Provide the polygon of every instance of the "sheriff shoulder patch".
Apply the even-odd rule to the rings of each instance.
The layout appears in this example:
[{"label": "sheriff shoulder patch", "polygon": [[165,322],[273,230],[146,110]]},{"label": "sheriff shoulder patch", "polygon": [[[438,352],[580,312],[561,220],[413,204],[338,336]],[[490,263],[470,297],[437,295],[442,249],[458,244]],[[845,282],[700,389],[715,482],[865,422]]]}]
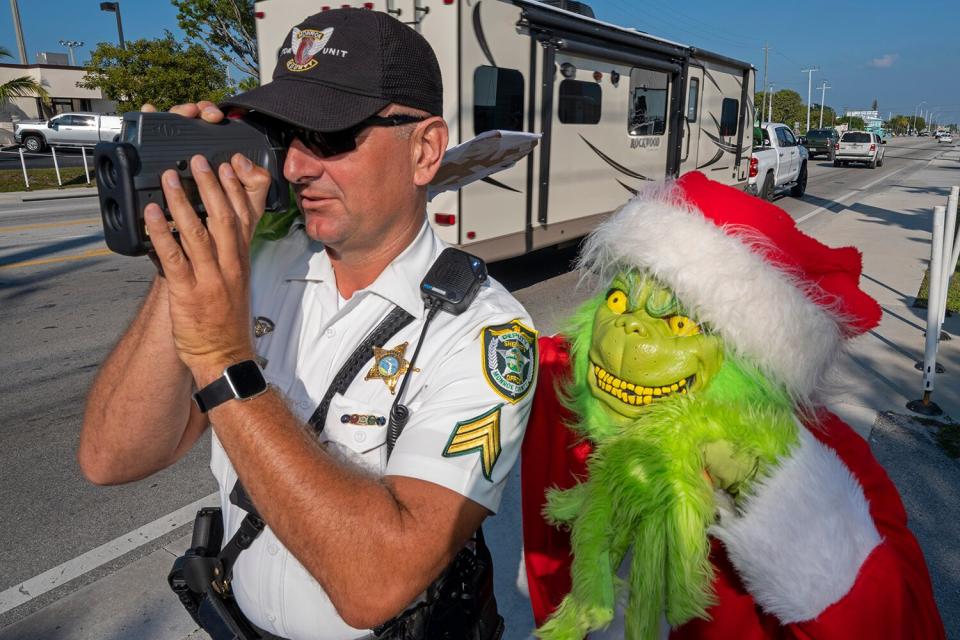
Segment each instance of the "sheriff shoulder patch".
[{"label": "sheriff shoulder patch", "polygon": [[507,324],[485,327],[482,331],[482,362],[484,374],[489,384],[498,395],[512,404],[519,402],[529,391],[533,382],[538,361],[537,350],[537,332],[515,320]]},{"label": "sheriff shoulder patch", "polygon": [[487,480],[492,482],[492,472],[501,452],[500,431],[500,411],[503,404],[499,404],[491,410],[475,418],[457,423],[449,440],[443,451],[443,457],[453,457],[467,455],[478,452],[481,458],[483,475]]}]

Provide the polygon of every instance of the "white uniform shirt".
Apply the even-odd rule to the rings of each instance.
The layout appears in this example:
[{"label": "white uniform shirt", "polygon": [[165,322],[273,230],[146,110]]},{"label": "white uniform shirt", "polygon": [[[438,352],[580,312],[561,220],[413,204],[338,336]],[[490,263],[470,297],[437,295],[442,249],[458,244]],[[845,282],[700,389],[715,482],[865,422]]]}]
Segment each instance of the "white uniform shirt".
[{"label": "white uniform shirt", "polygon": [[[283,394],[296,415],[307,423],[344,361],[396,304],[415,317],[414,321],[385,342],[385,351],[409,342],[402,359],[369,360],[345,393],[333,396],[321,438],[329,452],[351,459],[377,474],[415,477],[452,489],[496,513],[508,473],[518,457],[534,389],[537,360],[536,337],[526,310],[498,283],[488,279],[469,308],[457,317],[440,311],[429,328],[402,400],[412,412],[387,464],[385,443],[389,411],[394,399],[383,377],[365,379],[370,368],[380,364],[380,375],[388,375],[413,354],[426,317],[418,285],[445,246],[426,222],[415,241],[368,287],[341,304],[330,262],[321,244],[310,241],[299,224],[281,241],[261,243],[254,251],[251,286],[253,316],[268,319],[275,328],[256,340],[257,353],[267,361],[264,370],[267,381]],[[258,627],[291,640],[360,638],[371,632],[354,629],[343,622],[320,585],[266,527],[249,549],[241,553],[233,571],[233,590],[243,611]],[[246,513],[229,502],[229,494],[238,477],[227,455],[214,434],[210,467],[219,485],[227,541],[235,533]],[[367,553],[365,539],[355,540],[356,554]]]}]

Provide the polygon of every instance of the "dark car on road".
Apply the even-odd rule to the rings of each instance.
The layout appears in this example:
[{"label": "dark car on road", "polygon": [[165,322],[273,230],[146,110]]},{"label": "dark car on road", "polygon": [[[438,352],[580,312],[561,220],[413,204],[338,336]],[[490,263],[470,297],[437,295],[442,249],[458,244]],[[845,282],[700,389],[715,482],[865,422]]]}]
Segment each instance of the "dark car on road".
[{"label": "dark car on road", "polygon": [[824,128],[820,129],[812,129],[806,132],[804,146],[807,148],[810,159],[814,158],[817,154],[822,154],[832,159],[834,154],[835,145],[839,139],[839,135],[836,129],[830,128]]}]

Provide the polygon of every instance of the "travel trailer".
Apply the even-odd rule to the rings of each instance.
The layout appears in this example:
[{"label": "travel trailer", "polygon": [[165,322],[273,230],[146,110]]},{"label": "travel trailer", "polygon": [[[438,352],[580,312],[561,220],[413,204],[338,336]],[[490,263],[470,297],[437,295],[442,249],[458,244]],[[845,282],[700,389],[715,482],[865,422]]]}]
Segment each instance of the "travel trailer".
[{"label": "travel trailer", "polygon": [[[750,64],[595,19],[588,6],[575,1],[543,3],[532,0],[377,0],[352,6],[389,12],[424,35],[436,51],[444,80],[444,115],[451,129],[451,145],[462,143],[485,131],[499,129],[543,133],[539,146],[515,166],[453,192],[442,193],[431,201],[428,212],[442,239],[492,261],[582,237],[602,219],[628,200],[645,182],[699,170],[716,180],[742,187],[747,183],[751,151],[755,70]],[[312,13],[346,5],[321,6],[314,0],[260,0],[255,3],[261,82],[270,82],[278,51],[290,28]],[[336,34],[330,35],[330,47],[336,48]]]}]

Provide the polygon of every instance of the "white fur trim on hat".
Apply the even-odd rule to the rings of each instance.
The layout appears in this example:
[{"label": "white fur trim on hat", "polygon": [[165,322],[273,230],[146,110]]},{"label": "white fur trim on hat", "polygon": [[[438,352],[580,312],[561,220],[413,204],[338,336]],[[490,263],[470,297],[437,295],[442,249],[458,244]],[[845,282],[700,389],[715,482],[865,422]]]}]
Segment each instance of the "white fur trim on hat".
[{"label": "white fur trim on hat", "polygon": [[803,293],[809,284],[768,262],[758,251],[767,240],[749,228],[721,228],[691,207],[677,200],[681,196],[670,183],[658,189],[648,189],[623,207],[591,233],[581,253],[580,266],[599,274],[605,284],[619,268],[632,267],[645,270],[672,290],[696,321],[707,324],[724,339],[727,347],[757,365],[785,387],[796,401],[806,406],[814,394],[824,388],[826,374],[842,350],[843,335],[838,316]]},{"label": "white fur trim on hat", "polygon": [[744,502],[742,515],[724,518],[709,531],[724,543],[729,558],[741,577],[747,589],[761,607],[785,624],[811,620],[850,591],[865,560],[881,541],[861,486],[834,451],[816,440],[804,427],[799,426],[799,446],[768,477],[761,480]]}]

